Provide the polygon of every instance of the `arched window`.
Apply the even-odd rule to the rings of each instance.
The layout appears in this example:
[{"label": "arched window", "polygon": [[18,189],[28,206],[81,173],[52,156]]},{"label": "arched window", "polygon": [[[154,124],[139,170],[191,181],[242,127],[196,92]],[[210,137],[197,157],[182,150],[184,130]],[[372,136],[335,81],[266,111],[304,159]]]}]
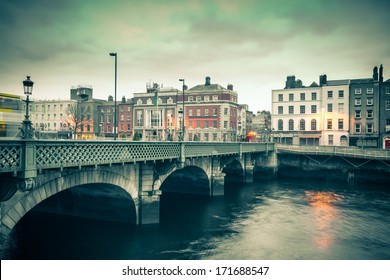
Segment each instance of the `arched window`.
[{"label": "arched window", "polygon": [[289,131],[293,131],[294,129],[294,121],[291,119],[290,118],[288,125],[288,129]]},{"label": "arched window", "polygon": [[283,130],[283,120],[279,119],[281,120],[278,120],[278,130],[281,131]]},{"label": "arched window", "polygon": [[311,130],[313,131],[317,130],[317,121],[314,119],[312,119],[311,122]]},{"label": "arched window", "polygon": [[305,120],[303,119],[300,120],[299,129],[303,131],[305,130]]}]

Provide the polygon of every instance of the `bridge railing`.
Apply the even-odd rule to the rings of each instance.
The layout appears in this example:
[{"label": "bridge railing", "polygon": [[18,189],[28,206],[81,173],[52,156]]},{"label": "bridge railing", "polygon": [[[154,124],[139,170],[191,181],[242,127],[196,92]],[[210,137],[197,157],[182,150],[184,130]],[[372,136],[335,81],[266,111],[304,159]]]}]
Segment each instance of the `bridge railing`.
[{"label": "bridge railing", "polygon": [[328,146],[308,146],[290,145],[286,145],[276,144],[276,151],[279,153],[287,152],[290,153],[313,154],[318,155],[333,155],[349,157],[355,157],[369,159],[390,160],[390,151],[381,149],[362,148],[356,147],[350,147]]},{"label": "bridge railing", "polygon": [[[118,141],[83,141],[73,140],[69,141],[59,140],[0,140],[0,173],[5,172],[17,172],[25,170],[74,167],[131,162],[172,159],[178,159],[182,160],[189,157],[221,155],[238,154],[273,150],[273,143],[234,143],[204,142],[140,142]],[[29,146],[29,153],[25,154],[26,146]]]}]

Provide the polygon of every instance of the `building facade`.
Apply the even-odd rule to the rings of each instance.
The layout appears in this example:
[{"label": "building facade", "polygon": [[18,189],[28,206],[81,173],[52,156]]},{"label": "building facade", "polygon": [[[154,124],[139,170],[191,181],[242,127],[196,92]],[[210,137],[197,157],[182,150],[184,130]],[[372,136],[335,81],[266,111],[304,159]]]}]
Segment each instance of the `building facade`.
[{"label": "building facade", "polygon": [[295,81],[295,76],[288,76],[286,83],[286,87],[283,89],[272,90],[272,136],[275,142],[286,144],[305,145],[319,145],[324,129],[322,109],[322,88],[315,83],[308,87],[304,87],[300,80]]}]

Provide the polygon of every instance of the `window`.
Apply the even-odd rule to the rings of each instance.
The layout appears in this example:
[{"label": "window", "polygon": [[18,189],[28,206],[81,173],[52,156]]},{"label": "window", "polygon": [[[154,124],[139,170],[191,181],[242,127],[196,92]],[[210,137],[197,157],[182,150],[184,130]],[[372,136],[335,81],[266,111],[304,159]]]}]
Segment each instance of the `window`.
[{"label": "window", "polygon": [[338,103],[338,113],[344,113],[344,103]]},{"label": "window", "polygon": [[200,128],[200,121],[197,121],[196,123],[196,127],[199,128]]},{"label": "window", "polygon": [[311,95],[311,100],[317,100],[317,93],[316,92],[312,92]]},{"label": "window", "polygon": [[212,97],[213,101],[218,101],[218,97],[219,96],[215,95]]},{"label": "window", "polygon": [[303,131],[305,130],[305,120],[303,119],[301,119],[299,124],[299,128],[302,132]]},{"label": "window", "polygon": [[327,129],[331,130],[332,128],[332,119],[327,119]]},{"label": "window", "polygon": [[327,103],[327,111],[329,112],[333,112],[333,104],[329,103],[328,105]]},{"label": "window", "polygon": [[340,98],[344,98],[344,90],[339,90],[338,93],[338,97]]},{"label": "window", "polygon": [[373,118],[373,111],[371,110],[367,110],[367,118]]},{"label": "window", "polygon": [[300,93],[300,99],[301,101],[305,101],[305,93]]},{"label": "window", "polygon": [[209,109],[206,108],[205,111],[205,116],[209,116]]},{"label": "window", "polygon": [[295,94],[291,93],[289,95],[289,101],[294,101],[294,95]]},{"label": "window", "polygon": [[193,110],[191,109],[189,109],[189,116],[193,116]]},{"label": "window", "polygon": [[328,99],[332,99],[333,97],[333,91],[328,91],[327,93],[327,97]]},{"label": "window", "polygon": [[294,114],[294,106],[289,106],[289,114]]},{"label": "window", "polygon": [[358,98],[356,99],[355,100],[355,106],[360,106],[361,104],[361,100],[362,99]]},{"label": "window", "polygon": [[213,116],[217,116],[217,108],[214,108],[213,111]]},{"label": "window", "polygon": [[338,119],[338,128],[339,130],[343,130],[344,128],[343,123],[344,125],[344,120],[342,119]]},{"label": "window", "polygon": [[386,94],[390,94],[390,86],[386,86]]},{"label": "window", "polygon": [[228,121],[224,121],[224,128],[227,129],[228,127]]},{"label": "window", "polygon": [[213,133],[213,141],[216,141],[217,139],[217,133]]},{"label": "window", "polygon": [[201,96],[196,96],[196,100],[197,102],[201,101]]},{"label": "window", "polygon": [[300,107],[300,114],[305,114],[305,107],[306,106],[302,105]]},{"label": "window", "polygon": [[209,96],[204,96],[204,101],[207,102],[209,101]]},{"label": "window", "polygon": [[208,128],[209,126],[209,122],[208,121],[204,121],[204,128]]},{"label": "window", "polygon": [[228,108],[224,108],[224,115],[228,115]]},{"label": "window", "polygon": [[334,136],[332,135],[328,135],[328,145],[333,145],[334,141],[333,138],[334,140]]},{"label": "window", "polygon": [[196,116],[200,116],[201,114],[201,113],[200,109],[197,109],[196,112]]},{"label": "window", "polygon": [[361,111],[360,110],[356,110],[355,113],[355,117],[356,119],[361,118]]},{"label": "window", "polygon": [[278,100],[279,102],[283,101],[283,94],[279,94],[278,96]]},{"label": "window", "polygon": [[204,135],[204,139],[205,141],[209,141],[209,133],[205,133]]},{"label": "window", "polygon": [[290,118],[288,125],[288,130],[293,131],[294,129],[294,121],[291,119]]},{"label": "window", "polygon": [[311,105],[311,113],[317,113],[317,105]]},{"label": "window", "polygon": [[373,104],[373,98],[371,97],[369,98],[367,98],[367,104],[368,106],[372,106]]},{"label": "window", "polygon": [[316,129],[317,131],[317,121],[314,119],[312,119],[311,122],[311,130],[315,131]]},{"label": "window", "polygon": [[217,121],[215,119],[213,122],[213,128],[217,128]]},{"label": "window", "polygon": [[356,88],[355,90],[355,94],[358,95],[362,94],[361,93],[361,88]]},{"label": "window", "polygon": [[368,123],[367,126],[367,133],[373,133],[373,124]]},{"label": "window", "polygon": [[188,96],[188,101],[191,102],[193,101],[193,96]]},{"label": "window", "polygon": [[355,133],[361,133],[361,124],[355,124]]},{"label": "window", "polygon": [[367,88],[367,94],[373,94],[373,88]]},{"label": "window", "polygon": [[137,111],[137,126],[141,126],[143,125],[142,112],[143,111]]},{"label": "window", "polygon": [[283,120],[278,120],[278,130],[281,131],[283,130]]},{"label": "window", "polygon": [[278,114],[283,114],[283,106],[278,106]]},{"label": "window", "polygon": [[390,110],[390,100],[385,100],[385,108],[386,110]]},{"label": "window", "polygon": [[189,121],[188,124],[189,128],[192,128],[192,121]]}]

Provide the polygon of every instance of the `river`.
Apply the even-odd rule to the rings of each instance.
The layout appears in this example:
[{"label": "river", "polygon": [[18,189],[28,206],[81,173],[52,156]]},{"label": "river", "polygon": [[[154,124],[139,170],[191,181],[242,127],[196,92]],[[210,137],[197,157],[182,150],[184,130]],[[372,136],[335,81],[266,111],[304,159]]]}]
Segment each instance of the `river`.
[{"label": "river", "polygon": [[390,188],[386,186],[351,184],[338,182],[295,180],[274,180],[244,184],[229,185],[225,187],[225,196],[217,197],[200,197],[163,194],[161,198],[161,223],[157,225],[137,227],[126,223],[101,221],[64,215],[57,215],[49,212],[32,210],[14,229],[3,257],[7,259],[100,259],[107,260],[130,259],[182,260],[207,259],[219,260],[228,259],[251,260],[255,259],[276,260],[353,260],[390,259]]}]

